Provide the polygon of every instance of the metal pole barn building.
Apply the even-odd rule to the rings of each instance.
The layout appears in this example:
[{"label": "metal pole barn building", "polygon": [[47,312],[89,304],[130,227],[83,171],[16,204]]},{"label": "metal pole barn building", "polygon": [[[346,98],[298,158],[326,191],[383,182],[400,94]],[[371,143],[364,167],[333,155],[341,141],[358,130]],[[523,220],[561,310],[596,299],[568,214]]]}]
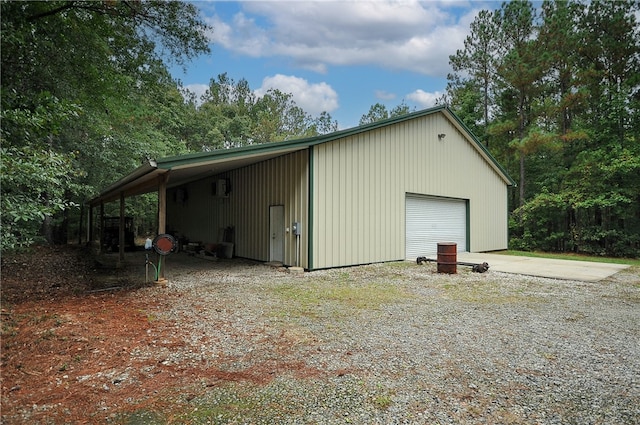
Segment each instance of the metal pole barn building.
[{"label": "metal pole barn building", "polygon": [[317,137],[191,154],[150,161],[107,188],[88,203],[93,207],[134,195],[157,190],[159,194],[159,233],[168,232],[184,240],[204,243],[232,242],[234,256],[268,262],[273,261],[310,270],[407,259],[435,253],[439,242],[456,242],[458,251],[482,252],[506,249],[508,241],[508,187],[515,185],[513,180],[451,110],[444,105],[398,117]]}]

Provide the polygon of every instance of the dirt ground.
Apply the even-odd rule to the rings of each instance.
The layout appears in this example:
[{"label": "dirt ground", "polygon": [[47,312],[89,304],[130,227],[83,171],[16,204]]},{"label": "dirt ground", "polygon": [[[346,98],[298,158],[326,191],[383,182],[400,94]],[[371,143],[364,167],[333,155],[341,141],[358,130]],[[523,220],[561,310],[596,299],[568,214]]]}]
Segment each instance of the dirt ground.
[{"label": "dirt ground", "polygon": [[[157,314],[169,300],[135,295],[144,285],[143,266],[114,269],[112,264],[100,264],[94,257],[77,247],[37,248],[32,253],[2,258],[2,353],[1,357],[2,423],[86,423],[103,422],[106,418],[142,409],[163,410],[163,403],[180,403],[175,398],[167,399],[167,393],[188,385],[196,379],[207,380],[212,385],[219,381],[250,380],[260,382],[267,378],[258,370],[238,377],[214,368],[176,367],[165,361],[162,355],[184,344],[174,323],[159,319]],[[142,349],[155,351],[157,355],[145,356],[129,355]],[[26,407],[30,411],[28,417],[20,417]]]}]

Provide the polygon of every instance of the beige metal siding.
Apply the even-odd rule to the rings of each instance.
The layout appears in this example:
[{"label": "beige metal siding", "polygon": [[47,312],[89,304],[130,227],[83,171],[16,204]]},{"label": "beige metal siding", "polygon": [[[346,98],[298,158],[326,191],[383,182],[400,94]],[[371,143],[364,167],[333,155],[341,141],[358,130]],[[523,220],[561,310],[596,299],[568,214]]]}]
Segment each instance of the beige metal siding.
[{"label": "beige metal siding", "polygon": [[[191,242],[211,243],[218,242],[219,229],[225,225],[223,218],[224,208],[223,200],[212,196],[212,179],[205,179],[168,190],[167,203],[167,232],[186,238]],[[177,189],[183,190],[186,194],[186,200],[180,203],[176,197]]]},{"label": "beige metal siding", "polygon": [[[405,255],[405,194],[409,193],[465,199],[469,199],[470,250],[475,252],[507,248],[507,187],[504,181],[458,128],[441,113],[436,113],[323,144],[314,147],[313,203],[314,237],[313,242],[314,268],[331,267],[403,259]],[[438,140],[438,133],[446,134],[443,141]]]},{"label": "beige metal siding", "polygon": [[[230,226],[235,227],[235,256],[264,261],[269,261],[269,207],[273,205],[283,205],[285,210],[285,221],[287,228],[296,220],[301,222],[303,231],[300,240],[300,266],[308,268],[307,244],[308,234],[308,151],[304,150],[235,170],[223,175],[219,175],[192,183],[186,186],[189,197],[186,205],[178,205],[169,195],[168,215],[171,226],[189,239],[204,242],[218,242],[220,229]],[[229,178],[232,191],[226,199],[212,196],[211,186],[219,178]],[[295,248],[295,236],[290,232],[285,234],[285,264],[294,266],[296,257]]]}]

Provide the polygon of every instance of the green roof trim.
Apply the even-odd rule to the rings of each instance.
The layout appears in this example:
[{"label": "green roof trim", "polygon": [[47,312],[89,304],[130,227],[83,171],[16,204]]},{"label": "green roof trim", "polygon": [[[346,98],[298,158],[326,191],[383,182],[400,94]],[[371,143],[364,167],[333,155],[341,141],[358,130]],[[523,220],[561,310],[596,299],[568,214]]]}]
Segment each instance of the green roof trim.
[{"label": "green roof trim", "polygon": [[309,167],[308,180],[308,216],[307,245],[307,256],[308,269],[312,272],[314,264],[314,251],[313,249],[314,237],[315,231],[313,233],[315,216],[314,215],[314,199],[315,195],[314,186],[314,149],[309,149],[308,152]]}]

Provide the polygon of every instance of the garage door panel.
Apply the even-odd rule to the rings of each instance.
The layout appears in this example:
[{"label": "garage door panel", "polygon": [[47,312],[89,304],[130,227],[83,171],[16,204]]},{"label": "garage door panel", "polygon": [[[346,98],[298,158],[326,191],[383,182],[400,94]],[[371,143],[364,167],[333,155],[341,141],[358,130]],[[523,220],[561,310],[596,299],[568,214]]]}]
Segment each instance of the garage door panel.
[{"label": "garage door panel", "polygon": [[411,195],[407,195],[406,200],[406,259],[413,259],[419,256],[432,255],[437,253],[437,244],[441,242],[456,242],[458,251],[466,251],[467,223],[467,209],[465,200]]}]

